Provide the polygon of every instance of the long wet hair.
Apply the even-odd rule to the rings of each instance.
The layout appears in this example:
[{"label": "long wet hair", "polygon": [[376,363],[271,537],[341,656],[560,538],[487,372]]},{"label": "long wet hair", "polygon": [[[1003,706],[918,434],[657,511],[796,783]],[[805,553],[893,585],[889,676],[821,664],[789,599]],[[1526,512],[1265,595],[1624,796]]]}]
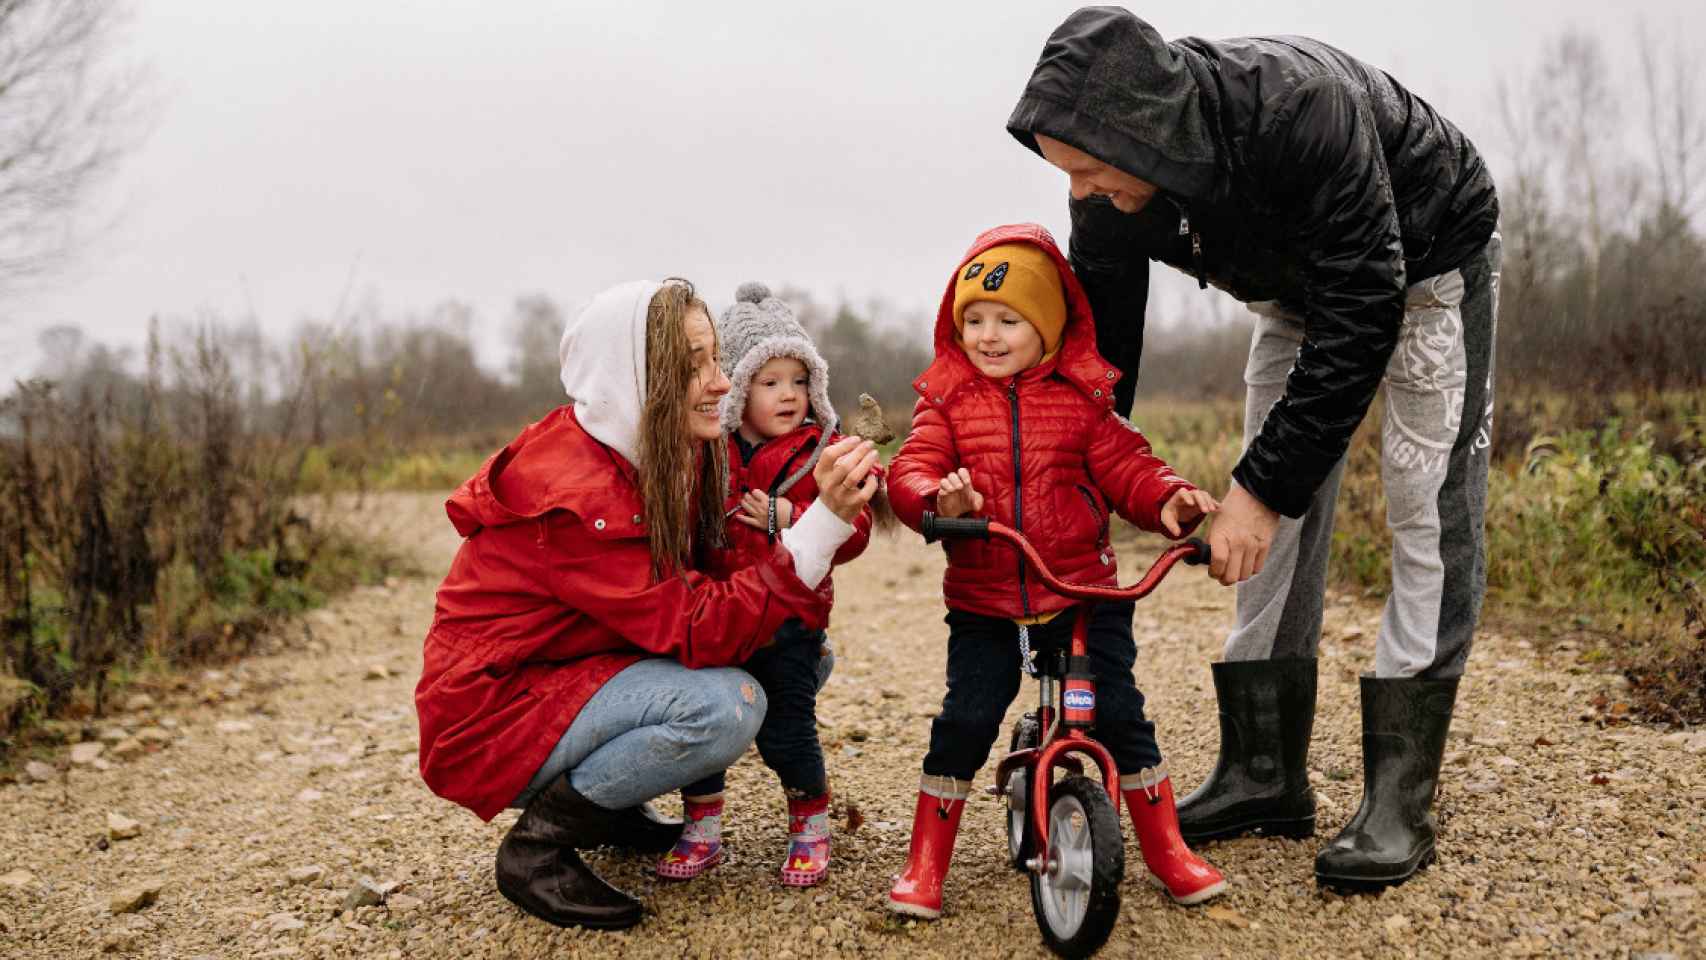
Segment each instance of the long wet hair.
[{"label": "long wet hair", "polygon": [[726,442],[696,440],[689,431],[687,393],[697,374],[684,324],[695,310],[711,317],[709,309],[688,281],[670,277],[649,302],[646,326],[646,395],[641,415],[639,482],[654,573],[658,579],[691,568],[694,551],[724,545],[722,508],[727,484]]}]

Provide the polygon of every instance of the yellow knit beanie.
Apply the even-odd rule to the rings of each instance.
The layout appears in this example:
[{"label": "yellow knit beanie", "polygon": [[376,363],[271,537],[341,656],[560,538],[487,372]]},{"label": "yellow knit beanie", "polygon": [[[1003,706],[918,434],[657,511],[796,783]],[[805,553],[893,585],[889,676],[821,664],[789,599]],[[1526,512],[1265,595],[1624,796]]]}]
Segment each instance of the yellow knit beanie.
[{"label": "yellow knit beanie", "polygon": [[963,338],[965,308],[974,301],[984,300],[1002,303],[1023,316],[1038,332],[1043,341],[1045,357],[1058,349],[1064,330],[1067,313],[1061,277],[1052,258],[1040,248],[1029,243],[1019,242],[994,246],[962,263],[957,274],[953,307],[953,322]]}]

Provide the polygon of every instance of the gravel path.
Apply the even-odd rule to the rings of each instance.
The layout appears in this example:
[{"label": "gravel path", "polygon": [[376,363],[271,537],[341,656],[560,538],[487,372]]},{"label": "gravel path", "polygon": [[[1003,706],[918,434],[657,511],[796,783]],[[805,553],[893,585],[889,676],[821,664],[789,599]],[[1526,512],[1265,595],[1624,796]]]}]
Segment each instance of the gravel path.
[{"label": "gravel path", "polygon": [[[457,544],[436,497],[394,497],[362,514],[418,553],[430,576],[359,591],[283,630],[278,650],[217,672],[192,672],[90,730],[90,741],[0,792],[0,957],[458,957],[654,956],[803,958],[822,954],[952,956],[1041,955],[1024,879],[1001,865],[1001,804],[979,795],[968,809],[947,891],[948,915],[935,925],[896,921],[881,908],[888,879],[904,859],[917,768],[941,690],[945,632],[938,588],[941,554],[909,536],[877,541],[866,558],[839,574],[834,634],[841,665],[825,692],[820,722],[838,798],[835,862],[828,885],[809,892],[783,890],[773,880],[785,830],[782,795],[752,753],[732,771],[728,819],[733,861],[685,887],[659,884],[644,858],[594,855],[606,877],[645,898],[653,914],[636,930],[615,935],[560,931],[521,915],[497,894],[491,878],[493,851],[512,814],[489,825],[428,793],[417,777],[411,696],[437,578]],[[1178,909],[1127,872],[1123,914],[1105,956],[1706,955],[1706,735],[1616,724],[1616,680],[1581,664],[1567,644],[1540,655],[1523,639],[1494,633],[1480,640],[1448,747],[1440,862],[1409,884],[1380,896],[1324,896],[1312,883],[1312,858],[1319,841],[1229,841],[1204,850],[1230,876],[1231,893],[1209,909]],[[1140,677],[1179,784],[1196,784],[1212,762],[1217,728],[1209,672],[1232,596],[1185,569],[1139,610]],[[1335,597],[1329,609],[1312,768],[1327,834],[1351,815],[1360,793],[1356,673],[1371,662],[1378,607]],[[1122,547],[1129,564],[1155,555],[1153,540]]]}]

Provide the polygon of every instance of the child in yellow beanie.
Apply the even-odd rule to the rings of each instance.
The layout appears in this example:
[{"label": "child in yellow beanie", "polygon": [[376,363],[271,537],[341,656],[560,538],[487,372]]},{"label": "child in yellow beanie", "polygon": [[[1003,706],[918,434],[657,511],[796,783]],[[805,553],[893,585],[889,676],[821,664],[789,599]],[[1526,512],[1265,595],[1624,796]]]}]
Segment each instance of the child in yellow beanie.
[{"label": "child in yellow beanie", "polygon": [[[920,395],[911,432],[891,465],[887,488],[896,517],[917,530],[926,509],[946,517],[981,514],[1022,531],[1062,579],[1097,584],[1118,583],[1108,523],[1114,511],[1144,529],[1181,538],[1218,507],[1212,497],[1178,477],[1137,430],[1113,411],[1113,389],[1119,374],[1095,349],[1094,325],[1085,295],[1047,231],[1032,223],[988,230],[959,264],[944,296],[936,325],[936,360],[913,384]],[[971,779],[987,759],[1006,711],[1020,687],[1022,637],[1031,649],[1051,649],[1069,639],[1077,603],[1036,583],[1006,545],[970,540],[949,541],[944,590],[950,626],[946,694],[925,756],[908,864],[889,892],[892,911],[930,919],[940,914],[942,886]],[[1089,617],[1088,648],[1097,686],[1098,736],[1112,753],[1149,873],[1180,903],[1201,903],[1226,887],[1220,872],[1187,849],[1179,833],[1170,781],[1132,673],[1136,655],[1132,629],[1133,603],[1098,603]]]}]

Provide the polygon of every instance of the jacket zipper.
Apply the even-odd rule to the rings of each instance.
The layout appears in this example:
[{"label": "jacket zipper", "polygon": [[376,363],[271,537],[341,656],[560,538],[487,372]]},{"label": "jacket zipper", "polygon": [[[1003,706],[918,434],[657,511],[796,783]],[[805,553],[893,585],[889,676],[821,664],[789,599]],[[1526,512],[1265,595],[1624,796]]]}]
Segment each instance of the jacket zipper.
[{"label": "jacket zipper", "polygon": [[1184,204],[1177,204],[1180,214],[1178,233],[1180,237],[1189,236],[1195,277],[1198,281],[1199,289],[1206,289],[1206,280],[1203,264],[1202,244],[1200,234],[1191,229],[1189,217],[1188,206]]},{"label": "jacket zipper", "polygon": [[[1012,428],[1012,455],[1014,467],[1014,528],[1023,534],[1022,509],[1022,467],[1020,414],[1017,390],[1019,375],[1015,375],[1009,386],[1008,395],[1010,404]],[[1023,616],[1029,617],[1031,613],[1028,597],[1024,557],[1015,550],[1022,611]]]},{"label": "jacket zipper", "polygon": [[[772,500],[776,498],[779,487],[791,473],[794,465],[811,444],[807,443],[797,447],[784,463],[771,483],[767,492]],[[779,535],[771,535],[767,529],[766,534],[768,542],[775,543]],[[772,507],[772,516],[774,516],[774,507]]]}]

